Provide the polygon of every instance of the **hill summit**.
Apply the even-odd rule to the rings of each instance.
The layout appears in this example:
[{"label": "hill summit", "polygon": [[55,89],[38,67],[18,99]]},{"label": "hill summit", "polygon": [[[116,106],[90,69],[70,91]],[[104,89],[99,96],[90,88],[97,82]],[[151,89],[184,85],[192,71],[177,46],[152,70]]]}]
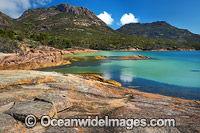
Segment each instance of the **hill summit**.
[{"label": "hill summit", "polygon": [[127,24],[116,30],[119,32],[128,35],[133,35],[139,37],[144,37],[158,39],[162,39],[173,40],[183,42],[191,42],[189,43],[196,42],[200,42],[200,35],[194,34],[189,31],[185,29],[180,29],[171,25],[164,21],[156,21],[158,22],[148,23],[133,23]]},{"label": "hill summit", "polygon": [[62,4],[47,8],[30,9],[24,12],[24,14],[16,21],[20,23],[27,22],[34,23],[37,27],[37,31],[42,32],[47,32],[52,35],[65,36],[70,36],[72,37],[81,34],[89,35],[96,34],[97,32],[101,34],[110,33],[114,32],[114,30],[113,30],[109,27],[101,20],[91,11],[87,8],[83,7],[72,6],[68,4],[62,3]]},{"label": "hill summit", "polygon": [[68,4],[63,3],[58,5],[47,8],[30,9],[24,12],[21,17],[17,19],[13,19],[6,15],[0,12],[0,49],[6,48],[12,51],[11,43],[15,48],[19,44],[24,42],[29,43],[33,46],[41,44],[63,49],[63,48],[76,47],[76,46],[81,47],[87,48],[104,50],[125,49],[130,49],[155,50],[164,49],[175,50],[179,48],[184,49],[200,49],[200,35],[194,34],[188,31],[189,30],[179,29],[171,25],[164,21],[159,21],[151,23],[146,23],[126,24],[116,31],[111,28],[86,7],[82,7],[72,6]]}]

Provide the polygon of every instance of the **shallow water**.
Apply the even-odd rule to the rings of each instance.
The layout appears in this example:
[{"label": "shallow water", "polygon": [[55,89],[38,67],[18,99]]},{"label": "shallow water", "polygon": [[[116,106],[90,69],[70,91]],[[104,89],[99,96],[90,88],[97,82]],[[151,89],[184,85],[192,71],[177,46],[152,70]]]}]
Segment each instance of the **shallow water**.
[{"label": "shallow water", "polygon": [[124,87],[133,88],[141,91],[160,94],[188,99],[200,100],[200,51],[168,51],[164,52],[160,51],[139,51],[135,52],[131,51],[100,51],[97,53],[89,53],[79,54],[75,56],[126,56],[135,55],[139,54],[147,56],[152,57],[152,59],[146,60],[124,60],[114,59],[110,58],[102,60],[89,60],[82,62],[75,62],[70,65],[50,68],[40,69],[46,71],[55,71],[65,73],[100,73],[104,78],[108,79],[112,79],[117,81],[121,83]]}]

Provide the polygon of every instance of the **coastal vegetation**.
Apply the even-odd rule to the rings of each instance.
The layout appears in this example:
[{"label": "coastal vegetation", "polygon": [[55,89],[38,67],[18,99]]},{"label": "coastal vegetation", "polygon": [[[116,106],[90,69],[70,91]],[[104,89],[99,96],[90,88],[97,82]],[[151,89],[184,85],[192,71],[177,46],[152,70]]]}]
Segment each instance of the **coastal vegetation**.
[{"label": "coastal vegetation", "polygon": [[[179,82],[177,75],[184,77],[185,85],[191,81],[196,82],[199,78],[192,75],[198,75],[198,61],[196,65],[194,56],[199,60],[198,56],[185,55],[179,53],[178,57],[174,55],[161,58],[155,58],[151,55],[145,55],[145,53],[157,53],[155,52],[140,52],[146,56],[140,55],[128,55],[135,52],[114,52],[119,50],[156,50],[163,49],[168,50],[189,49],[200,49],[200,44],[197,40],[190,43],[190,41],[181,41],[168,38],[156,38],[125,34],[114,30],[109,27],[87,8],[71,6],[67,4],[62,4],[48,8],[42,8],[27,10],[19,19],[12,19],[6,15],[0,12],[0,52],[4,52],[0,58],[0,117],[0,132],[87,132],[189,132],[199,132],[200,113],[200,105],[198,91],[192,89],[187,93],[188,88],[184,87],[175,90],[177,85],[172,85],[148,80],[143,77],[138,78],[141,74],[150,75],[153,81],[153,74],[158,79],[165,79],[165,73],[167,73],[167,80],[172,74],[174,82]],[[131,118],[145,119],[148,125],[150,118],[161,120],[160,118],[168,118],[173,119],[177,126],[155,127],[141,127],[128,129],[128,128],[116,126],[108,127],[95,127],[57,126],[42,127],[40,124],[42,117],[47,115],[50,119],[83,118],[92,118],[96,116],[103,118],[107,117],[120,119]],[[70,56],[79,53],[87,53],[90,52],[103,52],[102,55],[88,56]],[[33,128],[28,128],[27,121],[30,114],[35,116],[35,124]],[[182,94],[191,96],[194,100],[185,100],[179,98],[184,98]],[[148,88],[143,89],[153,90],[153,92],[147,93],[142,90],[146,83]],[[161,89],[164,88],[172,95],[163,96],[166,92]],[[149,59],[148,64],[142,63],[143,59]],[[191,65],[186,56],[193,59]],[[104,52],[113,52],[115,54],[105,54]],[[81,63],[74,65],[74,71],[72,62]],[[16,54],[3,54],[8,53],[16,52]],[[179,59],[174,61],[172,56]],[[97,51],[99,50],[113,50],[111,51]],[[83,75],[78,69],[83,70]],[[127,55],[119,54],[121,53],[128,53]],[[52,72],[45,72],[49,69]],[[152,74],[156,69],[157,73]],[[102,70],[106,71],[97,71],[97,69]],[[138,86],[139,91],[135,90]],[[76,70],[76,74],[72,73]],[[126,87],[124,83],[128,83]],[[105,74],[108,74],[108,79]],[[161,63],[156,64],[157,61]],[[175,96],[176,98],[170,97]],[[136,64],[141,63],[141,65]]]},{"label": "coastal vegetation", "polygon": [[[98,35],[91,37],[85,38],[81,36],[71,37],[67,37],[53,36],[43,32],[39,33],[35,33],[34,34],[33,29],[27,28],[23,31],[19,30],[16,30],[0,29],[0,43],[1,41],[0,50],[3,52],[13,52],[17,49],[19,48],[21,43],[25,43],[29,44],[30,47],[38,46],[39,45],[50,46],[56,48],[62,49],[65,48],[69,48],[78,46],[78,47],[94,49],[99,50],[106,50],[123,49],[127,49],[136,48],[144,50],[165,49],[171,50],[174,49],[180,48],[187,49],[198,48],[199,45],[188,45],[188,43],[182,43],[171,40],[157,39],[148,38],[131,36],[128,35],[116,34],[108,36],[106,35]],[[34,24],[30,23],[28,24],[34,27]]]},{"label": "coastal vegetation", "polygon": [[[49,46],[61,49],[66,48],[80,47],[101,50],[128,49],[154,50],[165,49],[169,50],[184,49],[200,49],[200,36],[192,34],[191,32],[182,30],[177,28],[171,28],[171,26],[165,22],[160,22],[152,23],[152,25],[159,25],[153,27],[159,27],[154,30],[151,25],[144,26],[147,28],[141,28],[141,24],[134,25],[134,29],[132,25],[129,29],[126,25],[116,31],[110,28],[91,11],[84,7],[76,7],[66,4],[61,4],[48,8],[44,8],[32,9],[25,11],[21,17],[17,19],[13,19],[6,15],[0,12],[0,51],[5,52],[12,52],[16,50],[20,45],[25,43],[32,47],[39,45]],[[143,33],[142,29],[151,29],[149,30],[145,30],[149,33]],[[175,36],[176,34],[176,39],[172,39],[171,36]],[[164,38],[160,35],[166,34]],[[139,31],[136,33],[132,31]],[[155,36],[159,33],[158,37]],[[188,38],[185,41],[184,38]],[[182,36],[184,37],[182,40]]]}]

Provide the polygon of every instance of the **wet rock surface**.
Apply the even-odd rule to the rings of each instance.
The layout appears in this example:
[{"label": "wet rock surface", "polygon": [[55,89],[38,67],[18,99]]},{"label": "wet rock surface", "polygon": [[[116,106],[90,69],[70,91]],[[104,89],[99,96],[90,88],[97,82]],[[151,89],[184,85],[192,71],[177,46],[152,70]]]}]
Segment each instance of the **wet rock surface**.
[{"label": "wet rock surface", "polygon": [[[27,132],[131,132],[152,133],[174,132],[172,133],[196,132],[200,131],[200,101],[193,101],[153,94],[141,92],[132,89],[128,89],[107,83],[101,81],[101,77],[97,76],[93,79],[79,75],[67,74],[61,74],[53,72],[23,71],[0,71],[0,86],[2,86],[0,90],[0,123],[4,123],[0,130],[3,131],[13,131],[20,132],[24,129]],[[73,127],[69,128],[63,127],[50,127],[45,129],[38,124],[36,127],[30,129],[26,127],[24,123],[21,123],[26,115],[31,113],[35,114],[39,120],[41,115],[45,114],[55,118],[86,118],[89,116],[98,116],[102,118],[106,116],[110,118],[147,118],[148,120],[152,118],[174,118],[176,121],[176,127],[157,127],[135,128],[128,130],[125,128],[114,127],[110,128],[106,127],[99,128],[93,127],[94,128]],[[26,82],[16,82],[28,77],[38,77],[37,80],[26,80]],[[8,121],[13,119],[13,123]],[[100,81],[94,80],[96,79],[100,79]],[[8,86],[4,84],[8,82]],[[9,122],[9,125],[5,123]]]}]

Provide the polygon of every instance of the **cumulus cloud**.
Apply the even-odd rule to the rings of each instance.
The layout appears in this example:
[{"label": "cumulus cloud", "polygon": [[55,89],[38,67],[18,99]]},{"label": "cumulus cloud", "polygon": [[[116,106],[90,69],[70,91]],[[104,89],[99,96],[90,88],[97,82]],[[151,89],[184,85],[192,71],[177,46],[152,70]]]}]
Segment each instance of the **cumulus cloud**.
[{"label": "cumulus cloud", "polygon": [[34,8],[38,6],[39,5],[46,5],[48,3],[52,2],[52,0],[32,0],[33,2],[33,6]]},{"label": "cumulus cloud", "polygon": [[26,10],[31,8],[35,8],[41,5],[45,5],[53,0],[0,0],[0,11],[4,13],[13,18],[17,18],[21,16],[22,13]]},{"label": "cumulus cloud", "polygon": [[118,26],[120,26],[120,23],[117,23]]},{"label": "cumulus cloud", "polygon": [[130,14],[125,14],[121,17],[120,21],[122,25],[124,25],[130,23],[138,23],[139,21],[139,19],[135,17],[132,13],[128,13]]},{"label": "cumulus cloud", "polygon": [[111,25],[113,23],[114,19],[111,17],[112,15],[107,13],[105,10],[102,14],[101,12],[99,15],[96,16],[99,18],[103,21],[108,25]]}]

